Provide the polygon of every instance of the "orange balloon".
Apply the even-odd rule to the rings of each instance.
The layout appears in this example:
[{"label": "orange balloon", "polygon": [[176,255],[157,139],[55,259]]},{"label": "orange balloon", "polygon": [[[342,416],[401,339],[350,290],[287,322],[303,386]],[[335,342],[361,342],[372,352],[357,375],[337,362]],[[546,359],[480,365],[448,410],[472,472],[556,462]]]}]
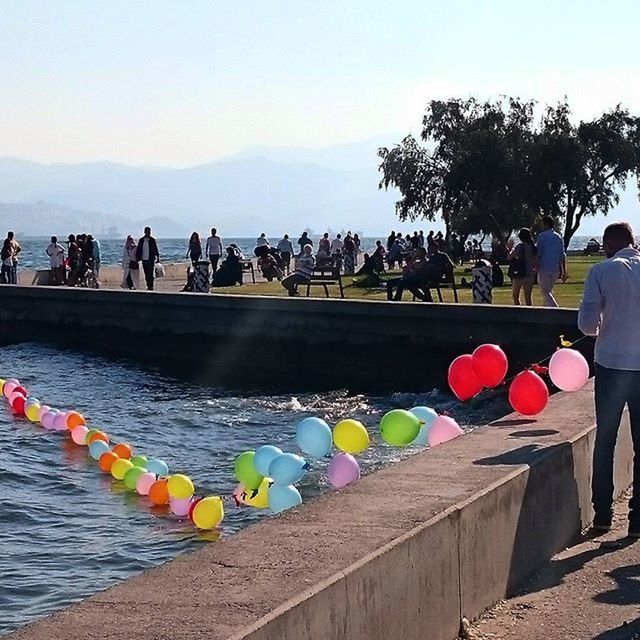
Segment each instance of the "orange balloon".
[{"label": "orange balloon", "polygon": [[102,454],[99,459],[98,463],[101,470],[106,473],[110,473],[112,465],[119,459],[119,456],[112,451],[109,451]]},{"label": "orange balloon", "polygon": [[71,430],[77,426],[85,426],[86,422],[83,416],[79,413],[75,411],[71,411],[67,413],[66,420],[67,429]]},{"label": "orange balloon", "polygon": [[163,505],[168,504],[169,500],[169,496],[166,479],[161,479],[163,480],[158,480],[151,485],[148,496],[151,501],[154,505]]},{"label": "orange balloon", "polygon": [[113,447],[113,452],[117,454],[121,458],[130,459],[132,455],[132,448],[130,445],[123,443],[119,443]]},{"label": "orange balloon", "polygon": [[97,431],[90,436],[87,441],[87,445],[91,444],[93,441],[97,440],[101,440],[109,444],[110,440],[106,433],[105,433],[101,431]]}]

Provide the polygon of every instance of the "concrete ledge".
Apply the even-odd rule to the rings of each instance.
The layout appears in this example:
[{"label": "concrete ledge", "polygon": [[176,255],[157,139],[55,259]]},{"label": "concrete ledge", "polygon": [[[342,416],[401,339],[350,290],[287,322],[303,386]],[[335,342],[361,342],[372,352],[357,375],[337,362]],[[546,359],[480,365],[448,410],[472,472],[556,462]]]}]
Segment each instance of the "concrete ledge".
[{"label": "concrete ledge", "polygon": [[[122,638],[122,632],[135,639],[288,640],[366,640],[370,639],[451,640],[456,636],[461,616],[473,618],[515,588],[538,566],[572,541],[590,520],[590,454],[594,434],[591,384],[579,393],[556,395],[539,420],[525,420],[513,415],[429,451],[423,452],[371,475],[353,487],[320,497],[303,506],[268,520],[134,578],[15,633],[11,638],[25,640]],[[625,423],[617,453],[616,478],[618,492],[629,486],[631,476],[632,454],[628,427]]]}]

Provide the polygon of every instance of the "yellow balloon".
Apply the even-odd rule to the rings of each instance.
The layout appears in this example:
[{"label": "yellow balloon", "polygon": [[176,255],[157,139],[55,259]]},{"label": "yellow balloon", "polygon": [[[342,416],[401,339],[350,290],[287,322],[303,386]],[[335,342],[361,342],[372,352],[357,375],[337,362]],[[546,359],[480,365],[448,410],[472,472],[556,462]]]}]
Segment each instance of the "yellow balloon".
[{"label": "yellow balloon", "polygon": [[179,499],[186,499],[192,496],[195,490],[194,484],[188,476],[180,474],[176,474],[169,477],[167,487],[169,495],[174,498]]},{"label": "yellow balloon", "polygon": [[197,503],[193,510],[192,519],[195,525],[200,529],[212,529],[219,525],[224,517],[224,510],[222,501],[219,496],[204,498]]},{"label": "yellow balloon", "polygon": [[127,472],[135,466],[127,459],[120,458],[113,463],[111,467],[111,473],[114,478],[118,480],[123,480]]},{"label": "yellow balloon", "polygon": [[6,381],[5,380],[0,378],[0,394],[2,394],[4,385]]},{"label": "yellow balloon", "polygon": [[261,483],[255,496],[251,497],[253,492],[247,491],[246,496],[243,501],[244,504],[260,509],[264,509],[268,508],[268,491],[269,485],[273,482],[271,478],[267,478],[265,477]]},{"label": "yellow balloon", "polygon": [[337,448],[346,453],[355,454],[362,452],[369,446],[369,434],[361,422],[351,419],[341,420],[334,428],[333,433],[333,439]]},{"label": "yellow balloon", "polygon": [[38,416],[40,408],[40,404],[31,404],[26,407],[25,412],[26,417],[32,422],[38,422]]}]

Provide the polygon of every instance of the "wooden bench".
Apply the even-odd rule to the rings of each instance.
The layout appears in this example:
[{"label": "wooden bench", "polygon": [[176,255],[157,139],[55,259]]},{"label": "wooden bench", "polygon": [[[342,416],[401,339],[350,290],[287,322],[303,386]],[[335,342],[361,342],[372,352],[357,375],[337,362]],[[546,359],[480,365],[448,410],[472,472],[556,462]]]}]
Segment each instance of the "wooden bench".
[{"label": "wooden bench", "polygon": [[[450,288],[453,293],[455,303],[459,302],[457,287],[455,280],[455,276],[453,271],[448,272],[444,273],[440,281],[427,283],[429,284],[421,289],[435,289],[440,303],[443,303],[442,289]],[[413,300],[415,301],[417,297],[413,296]]]},{"label": "wooden bench", "polygon": [[249,259],[250,260],[242,260],[241,262],[242,274],[247,273],[251,274],[252,281],[254,285],[256,284],[255,271],[253,261]]},{"label": "wooden bench", "polygon": [[310,291],[312,286],[322,286],[324,290],[326,298],[330,298],[328,287],[330,285],[339,286],[340,296],[344,300],[344,293],[343,284],[340,272],[336,272],[330,265],[327,266],[317,267],[314,271],[309,281],[297,286],[296,289],[301,286],[306,286],[306,297],[310,297]]}]

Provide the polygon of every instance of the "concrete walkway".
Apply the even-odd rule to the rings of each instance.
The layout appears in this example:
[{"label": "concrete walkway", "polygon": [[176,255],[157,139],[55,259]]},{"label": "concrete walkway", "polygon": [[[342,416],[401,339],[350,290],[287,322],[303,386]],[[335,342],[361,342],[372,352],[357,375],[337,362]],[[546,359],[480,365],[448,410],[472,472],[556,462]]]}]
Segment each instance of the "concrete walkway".
[{"label": "concrete walkway", "polygon": [[487,613],[463,635],[470,640],[629,640],[640,639],[640,542],[626,538],[626,500],[617,504],[613,532],[593,539],[586,539],[558,554],[547,567],[540,571],[522,591],[521,595],[499,605]]}]

